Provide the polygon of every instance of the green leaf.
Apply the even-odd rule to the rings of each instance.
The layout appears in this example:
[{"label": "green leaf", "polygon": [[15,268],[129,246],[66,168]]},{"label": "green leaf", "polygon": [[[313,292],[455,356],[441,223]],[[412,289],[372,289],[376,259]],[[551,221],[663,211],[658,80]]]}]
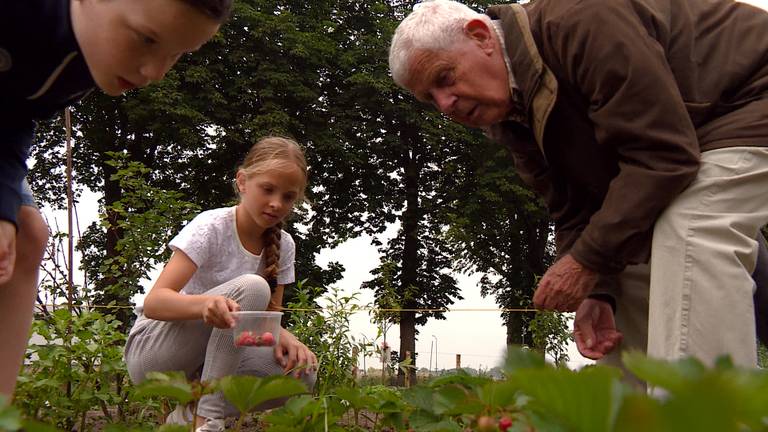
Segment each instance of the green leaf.
[{"label": "green leaf", "polygon": [[434,400],[433,412],[439,415],[444,414],[460,414],[463,410],[468,398],[466,390],[457,386],[448,386],[437,389],[432,399]]},{"label": "green leaf", "polygon": [[194,399],[192,386],[188,383],[184,374],[179,372],[165,373],[152,372],[147,374],[147,379],[136,386],[133,396],[135,399],[156,396],[166,397],[177,401],[181,404],[186,404]]},{"label": "green leaf", "polygon": [[460,432],[464,429],[455,421],[451,419],[443,419],[436,422],[413,425],[415,430],[421,431],[432,432]]},{"label": "green leaf", "polygon": [[649,385],[657,386],[672,392],[682,389],[686,384],[692,380],[700,378],[706,373],[706,369],[701,362],[693,358],[687,358],[672,362],[650,358],[639,352],[629,352],[623,354],[622,358],[625,366],[641,379],[646,381]]},{"label": "green leaf", "polygon": [[617,432],[646,432],[650,431],[659,432],[663,431],[662,412],[660,402],[651,398],[644,394],[630,394],[625,397],[616,419],[616,424],[613,430]]},{"label": "green leaf", "polygon": [[253,376],[242,375],[238,376],[229,376],[222,379],[219,383],[219,387],[223,392],[225,396],[232,404],[236,406],[241,413],[247,413],[264,402],[274,399],[287,397],[307,392],[306,386],[300,381],[294,378],[283,376],[271,376],[263,378]]},{"label": "green leaf", "polygon": [[529,405],[540,413],[555,417],[570,430],[586,432],[610,432],[621,404],[624,390],[619,381],[620,372],[616,369],[605,367],[589,367],[576,372],[565,369],[547,369],[519,370],[509,379],[531,397]]},{"label": "green leaf", "polygon": [[431,387],[438,387],[453,384],[463,385],[469,387],[482,386],[493,380],[486,377],[472,376],[462,370],[458,373],[439,377],[434,379],[429,383]]},{"label": "green leaf", "polygon": [[541,354],[531,350],[518,347],[512,347],[510,346],[508,350],[505,362],[504,369],[507,373],[512,373],[519,369],[535,369],[548,367],[543,357]]},{"label": "green leaf", "polygon": [[519,388],[509,381],[505,381],[503,382],[491,382],[487,384],[478,391],[478,396],[483,403],[495,408],[501,408],[514,406],[518,396]]},{"label": "green leaf", "polygon": [[[60,429],[55,428],[54,426],[48,425],[36,421],[26,420],[23,423],[24,431],[29,432],[60,432]],[[1,424],[0,426],[0,430],[3,430]]]},{"label": "green leaf", "polygon": [[433,412],[433,408],[434,402],[433,397],[434,389],[424,386],[415,386],[407,389],[403,392],[403,399],[412,406],[418,409]]},{"label": "green leaf", "polygon": [[[20,415],[19,411],[15,408],[11,406],[5,406],[0,407],[0,430],[4,430],[13,431],[18,430],[21,426]],[[0,401],[0,405],[4,402]]]},{"label": "green leaf", "polygon": [[358,388],[343,387],[336,389],[336,394],[342,399],[348,402],[353,409],[358,409],[372,405],[376,400],[372,397],[365,394]]}]

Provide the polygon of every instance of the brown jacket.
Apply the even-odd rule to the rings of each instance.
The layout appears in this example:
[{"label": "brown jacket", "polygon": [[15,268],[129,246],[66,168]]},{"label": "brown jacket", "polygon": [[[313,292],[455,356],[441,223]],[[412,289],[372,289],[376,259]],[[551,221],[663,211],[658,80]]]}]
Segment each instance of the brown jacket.
[{"label": "brown jacket", "polygon": [[648,262],[653,224],[663,210],[696,177],[700,152],[729,146],[768,146],[768,12],[733,0],[537,0],[531,4],[490,7],[487,15],[501,20],[512,73],[523,96],[527,126],[509,120],[490,127],[488,134],[510,147],[519,176],[544,197],[555,223],[558,253],[570,252],[581,264],[605,274],[619,273],[627,264]]}]

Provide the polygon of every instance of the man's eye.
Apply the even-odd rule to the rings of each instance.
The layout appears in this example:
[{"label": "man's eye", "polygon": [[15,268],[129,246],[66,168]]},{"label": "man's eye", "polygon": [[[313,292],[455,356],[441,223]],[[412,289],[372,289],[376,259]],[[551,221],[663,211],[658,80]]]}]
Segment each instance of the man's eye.
[{"label": "man's eye", "polygon": [[437,82],[438,86],[442,87],[449,86],[453,84],[453,73],[451,72],[445,72],[439,76]]},{"label": "man's eye", "polygon": [[141,42],[147,45],[153,45],[157,43],[157,40],[156,40],[150,36],[146,35],[142,33],[138,33],[138,36]]}]

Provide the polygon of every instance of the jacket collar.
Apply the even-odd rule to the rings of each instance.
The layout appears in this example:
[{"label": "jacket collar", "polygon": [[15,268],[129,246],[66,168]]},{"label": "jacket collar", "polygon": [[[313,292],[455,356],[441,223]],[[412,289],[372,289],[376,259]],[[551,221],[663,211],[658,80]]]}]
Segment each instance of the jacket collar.
[{"label": "jacket collar", "polygon": [[544,155],[543,137],[547,120],[556,101],[558,86],[555,76],[543,61],[533,38],[527,13],[523,7],[517,4],[491,6],[486,13],[492,19],[501,19],[505,45],[510,62],[511,71],[522,94],[522,102],[539,149]]}]

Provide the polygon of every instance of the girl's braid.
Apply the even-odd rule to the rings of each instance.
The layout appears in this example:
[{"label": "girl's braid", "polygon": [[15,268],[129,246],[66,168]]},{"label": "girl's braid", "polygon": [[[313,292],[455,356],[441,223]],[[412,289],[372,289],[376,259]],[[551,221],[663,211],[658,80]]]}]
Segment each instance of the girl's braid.
[{"label": "girl's braid", "polygon": [[265,230],[262,235],[263,249],[264,271],[263,275],[273,293],[277,285],[277,278],[279,266],[281,234],[283,223],[282,221],[276,225]]}]

